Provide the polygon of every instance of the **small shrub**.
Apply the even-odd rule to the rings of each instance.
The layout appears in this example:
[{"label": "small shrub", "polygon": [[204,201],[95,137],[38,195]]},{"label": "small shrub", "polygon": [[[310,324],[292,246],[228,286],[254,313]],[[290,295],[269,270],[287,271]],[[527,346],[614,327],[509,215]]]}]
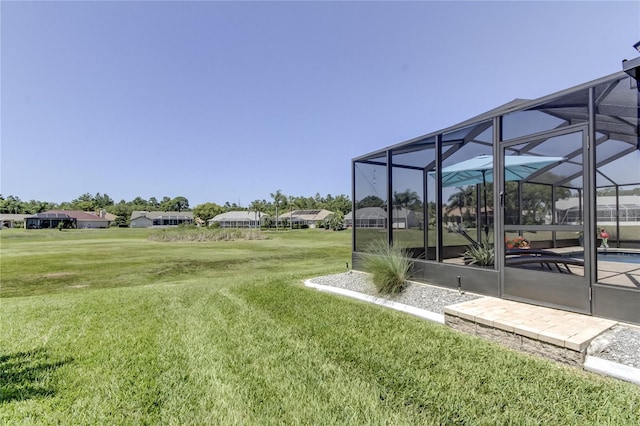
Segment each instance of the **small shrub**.
[{"label": "small shrub", "polygon": [[246,229],[224,228],[213,229],[209,228],[181,228],[178,227],[174,228],[163,229],[153,233],[147,239],[159,242],[196,242],[219,241],[254,240],[260,240],[267,238],[261,231],[254,229]]},{"label": "small shrub", "polygon": [[198,227],[193,223],[183,223],[185,222],[178,224],[177,227],[179,229],[197,229]]},{"label": "small shrub", "polygon": [[372,245],[370,250],[364,256],[365,266],[368,271],[372,273],[372,280],[378,292],[382,294],[399,294],[405,287],[411,273],[412,263],[408,255],[406,248],[397,244],[390,246],[383,241],[379,241]]}]

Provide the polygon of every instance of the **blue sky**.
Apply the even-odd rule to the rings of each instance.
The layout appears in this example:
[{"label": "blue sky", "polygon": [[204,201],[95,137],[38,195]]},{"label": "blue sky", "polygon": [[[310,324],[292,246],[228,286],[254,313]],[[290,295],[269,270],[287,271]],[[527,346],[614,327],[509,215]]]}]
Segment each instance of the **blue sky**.
[{"label": "blue sky", "polygon": [[280,189],[286,195],[304,196],[350,194],[351,158],[454,124],[517,98],[536,98],[622,70],[620,61],[638,56],[631,45],[640,40],[640,2],[323,2],[1,2],[1,194],[52,202],[69,201],[84,193],[106,193],[115,200],[185,195],[193,206],[206,202],[248,204]]}]

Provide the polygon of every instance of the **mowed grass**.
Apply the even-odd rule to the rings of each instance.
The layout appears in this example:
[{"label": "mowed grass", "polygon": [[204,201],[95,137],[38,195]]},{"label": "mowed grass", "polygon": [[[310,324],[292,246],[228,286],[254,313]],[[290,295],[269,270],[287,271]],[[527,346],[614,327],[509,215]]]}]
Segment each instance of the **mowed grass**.
[{"label": "mowed grass", "polygon": [[637,424],[640,417],[640,387],[605,378],[518,353],[394,311],[322,293],[301,286],[304,278],[343,271],[350,258],[350,233],[315,230],[269,233],[267,240],[200,243],[159,243],[148,240],[149,230],[108,230],[100,231],[1,231],[0,424],[389,424]]}]

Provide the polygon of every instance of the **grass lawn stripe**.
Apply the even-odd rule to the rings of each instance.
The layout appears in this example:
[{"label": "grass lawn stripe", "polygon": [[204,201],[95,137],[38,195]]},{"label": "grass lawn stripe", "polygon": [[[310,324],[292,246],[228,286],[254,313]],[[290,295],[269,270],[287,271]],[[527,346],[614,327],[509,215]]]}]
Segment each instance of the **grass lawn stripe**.
[{"label": "grass lawn stripe", "polygon": [[[500,346],[397,312],[308,289],[300,284],[304,278],[341,271],[349,254],[349,234],[318,231],[272,233],[269,240],[207,243],[159,243],[146,240],[148,233],[109,231],[93,234],[100,242],[101,257],[90,256],[79,249],[65,249],[70,243],[92,241],[82,233],[37,233],[15,238],[2,236],[2,283],[0,305],[0,424],[521,424],[637,424],[640,417],[640,388],[501,348]],[[44,279],[24,286],[25,276],[56,272],[74,273],[75,278],[63,284]],[[84,282],[88,287],[71,287]]]}]

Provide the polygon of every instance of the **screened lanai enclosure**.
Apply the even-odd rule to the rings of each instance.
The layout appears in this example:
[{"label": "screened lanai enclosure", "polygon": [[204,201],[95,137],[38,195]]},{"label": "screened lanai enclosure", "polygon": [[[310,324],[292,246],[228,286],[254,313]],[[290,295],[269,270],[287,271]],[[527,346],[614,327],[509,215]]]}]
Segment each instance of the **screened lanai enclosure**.
[{"label": "screened lanai enclosure", "polygon": [[[537,100],[516,100],[457,125],[361,156],[352,160],[352,181],[355,218],[367,218],[376,210],[376,227],[365,220],[353,220],[353,264],[356,269],[366,270],[361,254],[368,251],[379,240],[406,248],[406,254],[413,259],[413,279],[455,289],[640,324],[640,140],[639,136],[640,94],[637,80],[628,73],[620,72]],[[403,226],[393,226],[397,218],[414,217]]]}]

